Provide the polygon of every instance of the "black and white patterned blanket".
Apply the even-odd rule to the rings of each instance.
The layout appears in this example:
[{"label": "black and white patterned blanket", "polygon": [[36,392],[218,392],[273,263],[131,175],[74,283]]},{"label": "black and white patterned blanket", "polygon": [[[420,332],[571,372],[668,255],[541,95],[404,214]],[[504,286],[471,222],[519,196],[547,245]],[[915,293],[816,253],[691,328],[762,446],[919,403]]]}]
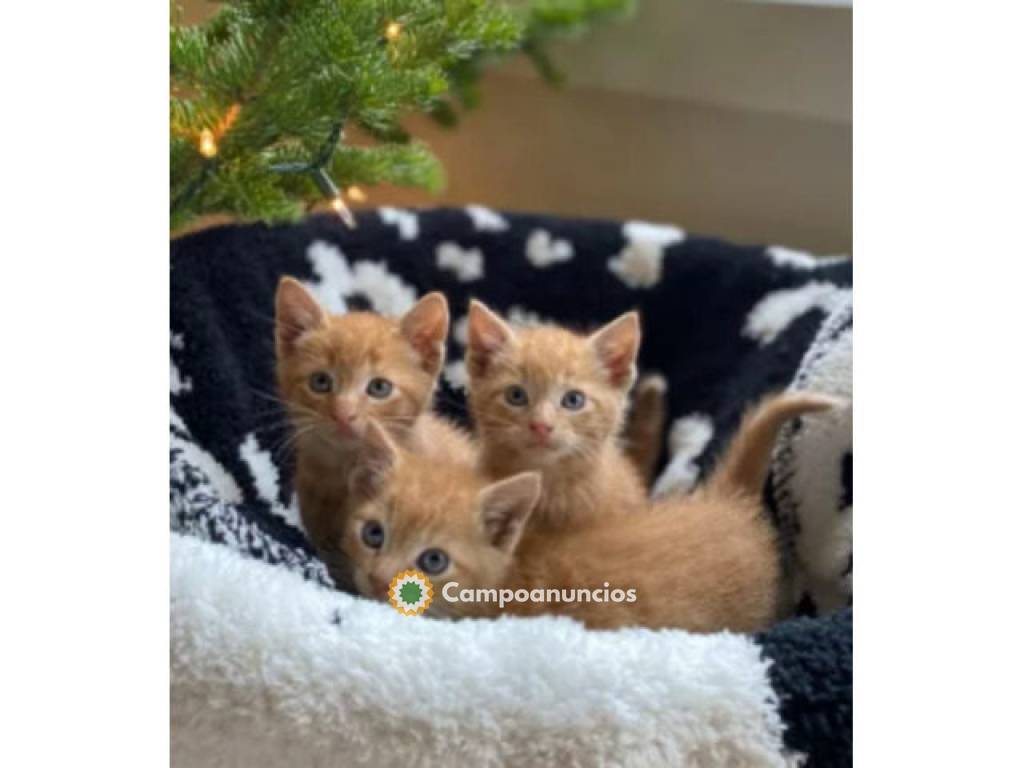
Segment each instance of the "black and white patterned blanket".
[{"label": "black and white patterned blanket", "polygon": [[[466,209],[411,211],[384,208],[359,215],[359,227],[349,231],[333,216],[316,216],[300,224],[227,226],[176,239],[171,245],[171,529],[186,539],[226,548],[327,586],[327,573],[304,540],[289,482],[288,430],[273,391],[273,296],[280,275],[297,275],[334,311],[364,307],[391,314],[403,312],[426,290],[443,290],[451,304],[453,328],[438,407],[463,420],[465,314],[471,296],[519,320],[541,319],[586,328],[638,307],[645,334],[639,360],[642,370],[662,372],[669,383],[670,422],[664,464],[655,491],[692,487],[734,431],[744,407],[770,391],[801,385],[849,396],[852,264],[847,259],[819,259],[781,247],[741,246],[690,234],[672,226],[504,214],[473,205]],[[762,658],[783,730],[781,750],[810,757],[812,765],[845,765],[851,761],[852,575],[852,458],[848,419],[813,430],[795,423],[779,447],[766,497],[785,535],[787,563],[800,589],[792,598],[802,615],[750,640]],[[184,612],[187,601],[172,582],[172,611]]]}]

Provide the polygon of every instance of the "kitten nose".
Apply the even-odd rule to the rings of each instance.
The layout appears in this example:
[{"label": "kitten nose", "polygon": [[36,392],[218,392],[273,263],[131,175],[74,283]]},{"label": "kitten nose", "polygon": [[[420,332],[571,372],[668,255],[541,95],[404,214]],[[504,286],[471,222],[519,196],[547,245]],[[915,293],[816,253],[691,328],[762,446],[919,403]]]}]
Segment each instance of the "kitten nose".
[{"label": "kitten nose", "polygon": [[334,404],[334,416],[337,422],[341,425],[349,425],[355,418],[355,408],[351,403],[345,400],[337,399]]},{"label": "kitten nose", "polygon": [[540,437],[548,437],[552,431],[553,428],[551,424],[539,421],[531,421],[528,428],[535,434]]}]

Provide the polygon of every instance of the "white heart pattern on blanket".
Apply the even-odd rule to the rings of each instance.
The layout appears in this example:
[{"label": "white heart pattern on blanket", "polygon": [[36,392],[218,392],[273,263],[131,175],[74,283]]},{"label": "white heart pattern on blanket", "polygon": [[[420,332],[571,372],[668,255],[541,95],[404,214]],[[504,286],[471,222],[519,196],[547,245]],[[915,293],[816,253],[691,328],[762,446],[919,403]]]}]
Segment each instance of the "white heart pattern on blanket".
[{"label": "white heart pattern on blanket", "polygon": [[480,205],[470,205],[465,208],[467,214],[471,219],[476,230],[482,232],[502,232],[509,229],[508,221],[498,213],[490,209]]},{"label": "white heart pattern on blanket", "polygon": [[378,214],[384,223],[397,227],[399,233],[399,237],[403,240],[415,240],[419,234],[419,226],[418,215],[414,212],[402,209],[389,207],[382,207],[378,209]]},{"label": "white heart pattern on blanket", "polygon": [[465,249],[453,242],[444,242],[438,245],[436,252],[436,261],[439,269],[445,269],[454,272],[460,282],[469,282],[481,279],[484,275],[482,250],[475,248]]},{"label": "white heart pattern on blanket", "polygon": [[819,281],[811,281],[801,286],[773,291],[762,297],[750,311],[742,332],[745,337],[755,340],[762,346],[770,344],[801,316],[815,308],[829,313],[851,295],[851,289],[839,287],[831,283]]},{"label": "white heart pattern on blanket", "polygon": [[671,459],[657,480],[652,490],[652,496],[660,497],[673,493],[687,493],[695,486],[699,476],[699,467],[695,461],[702,455],[714,434],[714,424],[710,416],[703,413],[694,413],[675,420],[669,433],[668,444]]},{"label": "white heart pattern on blanket", "polygon": [[619,254],[608,261],[608,269],[631,288],[651,288],[660,281],[666,248],[685,239],[685,232],[677,227],[668,225],[661,225],[640,221],[630,221],[623,226],[623,234],[627,241],[627,245]]},{"label": "white heart pattern on blanket", "polygon": [[370,261],[358,261],[351,266],[338,246],[316,239],[307,249],[306,256],[318,280],[304,281],[305,285],[330,312],[341,313],[348,311],[346,299],[358,294],[365,296],[370,302],[374,311],[391,316],[398,316],[409,310],[415,303],[417,294],[415,289],[396,275],[390,272],[384,264]]},{"label": "white heart pattern on blanket", "polygon": [[569,241],[562,239],[555,239],[547,230],[539,229],[533,231],[528,238],[526,244],[526,256],[532,265],[541,269],[571,260],[575,253],[572,245]]}]

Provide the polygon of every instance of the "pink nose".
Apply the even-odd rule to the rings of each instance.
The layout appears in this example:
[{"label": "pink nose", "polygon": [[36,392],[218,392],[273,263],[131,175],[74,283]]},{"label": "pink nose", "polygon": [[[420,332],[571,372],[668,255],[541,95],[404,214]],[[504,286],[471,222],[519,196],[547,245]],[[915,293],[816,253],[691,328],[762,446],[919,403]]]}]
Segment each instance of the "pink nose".
[{"label": "pink nose", "polygon": [[548,437],[552,431],[552,425],[542,422],[532,421],[529,425],[529,429],[535,434],[541,437]]},{"label": "pink nose", "polygon": [[334,412],[335,420],[341,425],[349,425],[355,418],[355,412],[348,404],[341,402],[335,402]]}]

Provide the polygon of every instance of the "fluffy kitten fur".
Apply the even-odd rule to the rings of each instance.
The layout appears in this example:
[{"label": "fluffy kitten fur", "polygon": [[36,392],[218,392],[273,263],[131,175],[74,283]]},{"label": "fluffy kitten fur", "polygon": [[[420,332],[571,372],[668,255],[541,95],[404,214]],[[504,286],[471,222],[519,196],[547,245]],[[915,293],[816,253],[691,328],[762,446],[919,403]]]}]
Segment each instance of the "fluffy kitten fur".
[{"label": "fluffy kitten fur", "polygon": [[299,282],[286,276],[279,282],[276,297],[275,338],[278,389],[295,429],[296,465],[294,480],[302,521],[310,539],[337,580],[345,581],[345,564],[337,558],[337,542],[344,526],[353,480],[352,473],[369,419],[379,422],[400,446],[428,457],[469,464],[476,459],[469,437],[430,412],[437,378],[443,364],[449,317],[447,302],[440,293],[427,294],[399,320],[365,312],[354,312],[331,316]]},{"label": "fluffy kitten fur", "polygon": [[624,453],[639,475],[643,486],[648,489],[654,481],[663,445],[662,440],[668,415],[668,408],[666,395],[667,383],[663,376],[655,374],[649,374],[640,377],[634,390],[622,439]]},{"label": "fluffy kitten fur", "polygon": [[[624,314],[588,337],[554,326],[540,326],[515,330],[478,301],[470,302],[467,359],[470,407],[480,443],[482,472],[495,480],[532,470],[542,475],[543,491],[531,527],[552,529],[584,523],[597,516],[626,513],[644,508],[646,493],[635,468],[621,452],[617,440],[622,428],[628,391],[636,378],[635,362],[640,340],[639,318],[635,312]],[[583,396],[579,408],[568,408],[566,398]]]},{"label": "fluffy kitten fur", "polygon": [[[571,616],[596,629],[636,625],[681,628],[698,632],[759,630],[777,618],[780,572],[775,530],[761,509],[761,493],[776,434],[788,418],[837,406],[835,399],[797,392],[768,399],[746,416],[738,433],[708,482],[690,495],[662,500],[642,515],[600,517],[588,525],[552,531],[526,529],[541,496],[541,474],[527,471],[492,484],[464,465],[439,464],[399,449],[375,424],[368,429],[360,490],[341,545],[355,566],[354,580],[360,593],[382,600],[393,575],[410,567],[422,569],[424,552],[442,550],[449,560],[443,570],[428,574],[436,587],[431,613],[456,616],[492,616],[500,612],[496,603],[447,602],[441,592],[445,584],[457,581],[461,589],[602,589],[606,582],[613,588],[637,590],[636,602],[508,603],[505,611],[525,615],[553,613]],[[374,547],[364,542],[366,525],[380,526],[383,533]]]}]

